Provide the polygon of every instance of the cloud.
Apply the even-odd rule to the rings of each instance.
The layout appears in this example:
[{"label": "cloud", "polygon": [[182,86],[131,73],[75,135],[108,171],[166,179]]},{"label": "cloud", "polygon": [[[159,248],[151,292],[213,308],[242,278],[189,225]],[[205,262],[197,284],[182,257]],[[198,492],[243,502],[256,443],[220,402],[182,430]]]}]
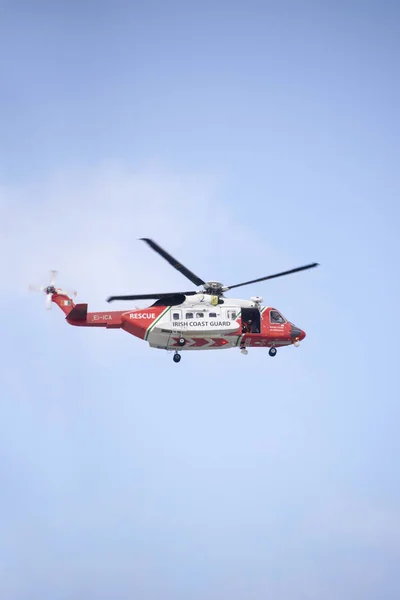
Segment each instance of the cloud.
[{"label": "cloud", "polygon": [[[291,264],[282,247],[272,248],[268,245],[268,236],[261,238],[254,233],[251,220],[257,217],[257,207],[246,200],[243,204],[230,202],[225,181],[208,173],[178,173],[153,164],[139,171],[130,165],[107,162],[82,170],[63,170],[52,173],[45,179],[18,185],[0,186],[0,259],[1,263],[0,298],[4,311],[21,311],[29,322],[29,329],[16,328],[13,335],[40,336],[37,346],[52,342],[63,327],[62,338],[65,351],[75,352],[81,343],[98,361],[108,362],[113,352],[134,354],[151,350],[130,336],[102,330],[80,331],[65,325],[63,317],[56,308],[51,315],[44,315],[45,299],[28,293],[28,284],[44,285],[48,283],[50,268],[58,271],[57,284],[65,290],[78,290],[77,301],[89,303],[89,310],[108,310],[107,297],[112,294],[146,293],[195,289],[192,284],[137,238],[151,237],[178,259],[205,280],[217,280],[229,285],[263,275]],[[240,291],[237,296],[247,298],[254,294],[268,293],[267,303],[275,304],[269,293],[272,287],[250,286]],[[113,310],[128,309],[135,303],[120,303],[111,304]],[[230,364],[232,357],[220,353],[219,360]],[[259,353],[258,361],[266,358]],[[105,348],[107,356],[100,356]],[[147,303],[136,302],[140,307]]]},{"label": "cloud", "polygon": [[[265,272],[266,244],[252,233],[251,224],[232,208],[224,193],[224,181],[207,173],[177,173],[159,166],[152,165],[139,171],[129,165],[107,162],[86,170],[65,170],[50,174],[46,179],[13,186],[0,185],[0,258],[1,264],[0,297],[4,311],[17,310],[30,319],[28,335],[41,337],[37,344],[52,343],[57,327],[65,327],[62,316],[55,307],[54,314],[38,317],[40,324],[35,330],[33,324],[39,306],[44,312],[45,299],[28,293],[28,284],[46,285],[49,281],[49,269],[58,270],[57,284],[64,289],[78,291],[77,301],[89,303],[89,311],[110,309],[105,299],[112,294],[145,293],[194,289],[193,285],[137,238],[151,237],[204,279],[215,279],[230,284]],[[101,362],[101,351],[107,347],[106,362],[114,349],[136,353],[145,350],[141,344],[132,344],[131,336],[96,330],[90,332],[68,328],[62,332],[64,348],[76,352],[76,344],[83,344]],[[129,309],[131,303],[112,304],[112,310]],[[252,294],[248,287],[244,297]],[[23,331],[17,327],[19,336]]]},{"label": "cloud", "polygon": [[0,283],[0,294],[9,293],[11,285],[18,294],[25,294],[29,282],[43,284],[47,282],[48,270],[54,268],[59,271],[59,286],[79,290],[81,301],[102,301],[109,293],[147,292],[192,288],[192,284],[174,271],[142,243],[136,240],[141,237],[153,237],[193,270],[200,270],[200,276],[208,280],[216,276],[211,272],[215,264],[222,273],[225,263],[238,260],[245,246],[249,256],[257,243],[250,230],[237,222],[228,207],[220,201],[221,182],[205,174],[176,174],[161,168],[150,168],[141,172],[113,163],[106,163],[88,171],[60,172],[51,175],[47,180],[20,186],[2,186],[0,190],[1,222],[1,266],[3,277]]}]

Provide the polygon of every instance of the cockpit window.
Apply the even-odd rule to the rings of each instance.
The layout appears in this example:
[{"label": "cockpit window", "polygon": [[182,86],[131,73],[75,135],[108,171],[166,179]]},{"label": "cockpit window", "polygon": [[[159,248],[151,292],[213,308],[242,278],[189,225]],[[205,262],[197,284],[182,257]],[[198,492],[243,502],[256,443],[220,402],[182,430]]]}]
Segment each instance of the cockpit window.
[{"label": "cockpit window", "polygon": [[276,310],[272,310],[270,313],[270,322],[273,324],[283,324],[286,322],[282,315],[277,311]]}]

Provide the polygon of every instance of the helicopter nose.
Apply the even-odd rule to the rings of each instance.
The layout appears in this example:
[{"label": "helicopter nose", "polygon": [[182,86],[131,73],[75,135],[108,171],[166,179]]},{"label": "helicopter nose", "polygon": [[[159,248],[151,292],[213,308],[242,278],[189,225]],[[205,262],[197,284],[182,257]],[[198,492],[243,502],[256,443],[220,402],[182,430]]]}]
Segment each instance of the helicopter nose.
[{"label": "helicopter nose", "polygon": [[306,333],[304,331],[297,327],[293,325],[292,324],[290,336],[294,340],[302,340],[306,337]]}]

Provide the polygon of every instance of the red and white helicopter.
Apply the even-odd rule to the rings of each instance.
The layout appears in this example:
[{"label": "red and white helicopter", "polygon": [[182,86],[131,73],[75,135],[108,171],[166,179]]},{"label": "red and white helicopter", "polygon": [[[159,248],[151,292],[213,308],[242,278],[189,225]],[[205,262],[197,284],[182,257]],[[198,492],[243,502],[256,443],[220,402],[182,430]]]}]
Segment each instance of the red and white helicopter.
[{"label": "red and white helicopter", "polygon": [[45,287],[29,286],[36,291],[43,291],[46,295],[47,307],[51,308],[52,302],[58,305],[66,316],[66,320],[71,326],[119,328],[147,342],[152,348],[174,351],[173,359],[177,364],[181,359],[180,352],[184,350],[205,350],[231,348],[239,348],[243,354],[247,354],[249,347],[268,347],[270,356],[275,357],[278,347],[291,345],[298,346],[307,334],[289,321],[275,308],[262,305],[262,297],[251,297],[250,300],[228,298],[223,294],[232,289],[298,272],[318,266],[317,262],[276,274],[229,286],[213,281],[205,281],[186,268],[151,239],[142,238],[147,244],[194,284],[203,288],[198,291],[175,292],[134,295],[112,296],[107,299],[108,302],[119,300],[156,300],[151,306],[141,309],[114,311],[88,312],[88,304],[75,304],[69,292],[55,287],[55,278],[56,272],[52,270],[50,284]]}]

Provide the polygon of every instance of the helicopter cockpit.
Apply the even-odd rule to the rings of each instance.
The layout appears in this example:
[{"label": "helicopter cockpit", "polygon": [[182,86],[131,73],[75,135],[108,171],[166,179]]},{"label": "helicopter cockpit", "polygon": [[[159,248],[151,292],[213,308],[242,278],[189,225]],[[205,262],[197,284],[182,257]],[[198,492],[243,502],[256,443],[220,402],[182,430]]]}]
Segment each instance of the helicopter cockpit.
[{"label": "helicopter cockpit", "polygon": [[270,323],[273,324],[285,324],[287,321],[281,314],[280,312],[274,309],[270,311]]}]

